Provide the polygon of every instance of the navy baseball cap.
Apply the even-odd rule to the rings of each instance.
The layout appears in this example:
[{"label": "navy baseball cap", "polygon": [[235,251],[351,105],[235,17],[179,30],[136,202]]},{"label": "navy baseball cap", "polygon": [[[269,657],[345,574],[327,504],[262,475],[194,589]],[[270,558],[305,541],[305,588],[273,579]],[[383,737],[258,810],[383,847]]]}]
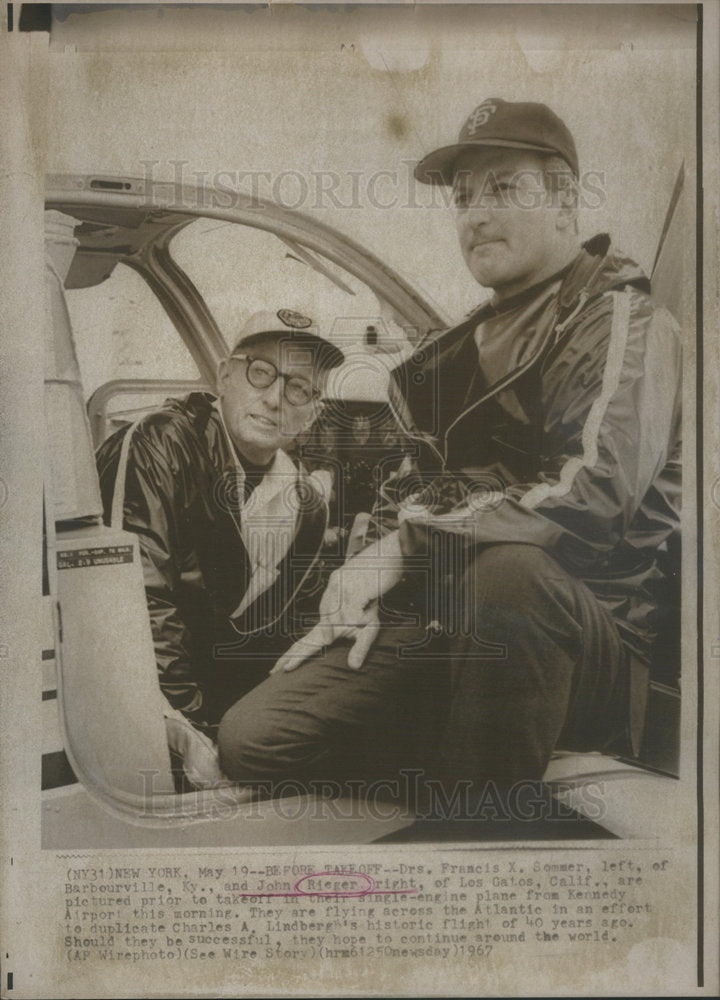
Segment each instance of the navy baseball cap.
[{"label": "navy baseball cap", "polygon": [[415,178],[422,183],[452,185],[456,162],[461,153],[480,147],[503,147],[530,150],[551,155],[555,154],[563,158],[577,178],[579,170],[577,154],[573,137],[565,124],[548,106],[538,103],[510,102],[497,98],[489,98],[475,108],[463,125],[456,144],[439,148],[420,161],[414,171]]}]

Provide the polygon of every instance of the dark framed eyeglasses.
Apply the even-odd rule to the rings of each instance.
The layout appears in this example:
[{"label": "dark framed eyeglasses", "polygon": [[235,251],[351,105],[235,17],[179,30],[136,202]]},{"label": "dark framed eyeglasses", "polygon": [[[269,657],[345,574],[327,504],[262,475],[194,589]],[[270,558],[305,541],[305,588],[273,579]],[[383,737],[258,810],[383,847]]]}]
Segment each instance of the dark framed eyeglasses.
[{"label": "dark framed eyeglasses", "polygon": [[242,354],[232,354],[232,359],[247,361],[245,373],[248,381],[254,388],[261,389],[269,388],[280,376],[284,382],[283,394],[288,403],[294,406],[306,405],[315,397],[319,396],[319,392],[305,379],[280,372],[272,362]]}]

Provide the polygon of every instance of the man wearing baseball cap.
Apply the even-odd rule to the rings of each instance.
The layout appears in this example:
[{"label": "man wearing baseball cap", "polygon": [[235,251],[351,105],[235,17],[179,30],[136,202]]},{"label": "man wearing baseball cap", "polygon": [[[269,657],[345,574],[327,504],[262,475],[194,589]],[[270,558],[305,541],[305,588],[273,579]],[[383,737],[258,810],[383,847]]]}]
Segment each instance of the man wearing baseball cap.
[{"label": "man wearing baseball cap", "polygon": [[[573,136],[557,115],[544,105],[489,98],[469,113],[456,143],[436,149],[416,166],[419,182],[452,186],[460,251],[473,277],[494,294],[460,324],[427,341],[396,374],[407,405],[402,417],[418,458],[384,486],[378,512],[379,539],[331,577],[318,627],[285,654],[268,681],[232,710],[245,742],[226,755],[227,772],[241,780],[289,772],[293,761],[318,759],[331,742],[360,738],[403,677],[408,697],[413,681],[407,667],[415,655],[418,673],[432,655],[440,676],[436,707],[444,729],[437,766],[450,798],[457,781],[470,782],[477,803],[490,782],[508,797],[524,782],[540,781],[555,747],[637,753],[641,737],[649,664],[662,606],[669,545],[679,526],[680,352],[677,325],[669,313],[653,306],[648,278],[602,234],[581,245],[577,226],[579,164]],[[445,636],[431,644],[406,625],[390,623],[378,613],[412,567],[424,568],[425,624]],[[309,671],[302,712],[326,719],[311,737],[286,717],[281,739],[263,728],[263,694],[303,687],[302,672]],[[347,720],[326,695],[329,685],[361,686],[367,672],[365,716]]]},{"label": "man wearing baseball cap", "polygon": [[112,435],[99,449],[97,459],[106,518],[119,509],[124,528],[139,535],[147,599],[161,690],[167,700],[166,723],[170,747],[182,757],[185,774],[197,788],[222,782],[213,740],[221,717],[232,704],[265,677],[278,656],[303,630],[300,615],[316,609],[318,583],[313,568],[327,525],[327,503],[317,483],[292,461],[285,451],[318,415],[328,371],[343,362],[343,352],[319,335],[314,321],[297,310],[281,309],[252,315],[240,332],[229,356],[218,365],[217,396],[197,391],[182,399],[168,399],[160,409]]}]

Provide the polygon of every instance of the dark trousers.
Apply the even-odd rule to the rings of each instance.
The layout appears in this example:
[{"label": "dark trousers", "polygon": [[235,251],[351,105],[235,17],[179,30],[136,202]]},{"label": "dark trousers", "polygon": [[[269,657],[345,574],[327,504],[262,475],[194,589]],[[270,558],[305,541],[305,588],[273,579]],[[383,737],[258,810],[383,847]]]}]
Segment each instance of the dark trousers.
[{"label": "dark trousers", "polygon": [[627,686],[624,650],[614,624],[584,584],[568,574],[543,550],[533,546],[505,544],[480,549],[470,561],[454,592],[452,613],[440,641],[430,640],[428,631],[418,625],[390,623],[383,627],[361,670],[347,668],[348,641],[341,641],[292,672],[270,676],[230,708],[221,721],[218,738],[221,765],[228,776],[240,782],[310,778],[331,779],[352,774],[369,778],[402,767],[420,767],[446,782],[468,779],[479,787],[490,780],[506,788],[518,781],[540,779],[557,744],[580,749],[602,749],[624,725]]}]

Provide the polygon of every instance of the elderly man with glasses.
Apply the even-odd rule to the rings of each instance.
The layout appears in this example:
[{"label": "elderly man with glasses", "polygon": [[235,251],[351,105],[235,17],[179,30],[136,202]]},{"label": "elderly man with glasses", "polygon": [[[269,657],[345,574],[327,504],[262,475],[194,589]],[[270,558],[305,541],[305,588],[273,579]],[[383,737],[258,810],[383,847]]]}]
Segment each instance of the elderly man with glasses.
[{"label": "elderly man with glasses", "polygon": [[343,362],[343,352],[318,335],[310,317],[282,308],[275,313],[256,313],[243,328],[229,357],[219,364],[216,396],[196,391],[183,399],[168,399],[160,409],[112,435],[99,449],[97,459],[106,518],[120,493],[125,528],[139,536],[147,601],[161,689],[167,701],[167,727],[170,746],[182,757],[185,774],[196,787],[221,782],[214,745],[218,724],[228,708],[264,678],[280,654],[307,628],[306,615],[314,610],[318,599],[317,560],[327,525],[327,505],[318,484],[291,460],[285,450],[312,424],[323,405],[322,396],[328,371]]}]

